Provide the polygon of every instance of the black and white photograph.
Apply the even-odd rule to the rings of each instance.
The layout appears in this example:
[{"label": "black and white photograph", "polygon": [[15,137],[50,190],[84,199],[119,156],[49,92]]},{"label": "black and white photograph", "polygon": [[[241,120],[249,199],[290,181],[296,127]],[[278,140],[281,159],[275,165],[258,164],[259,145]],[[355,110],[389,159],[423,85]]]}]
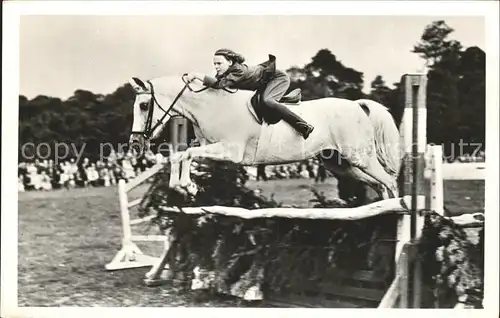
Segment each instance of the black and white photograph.
[{"label": "black and white photograph", "polygon": [[275,316],[334,315],[405,315],[409,312],[386,309],[426,309],[427,314],[498,317],[498,259],[499,3],[495,1],[372,1],[267,2],[261,1],[95,1],[81,2],[9,1],[3,3],[2,190],[2,317],[172,316],[192,314],[204,317],[271,315]]}]

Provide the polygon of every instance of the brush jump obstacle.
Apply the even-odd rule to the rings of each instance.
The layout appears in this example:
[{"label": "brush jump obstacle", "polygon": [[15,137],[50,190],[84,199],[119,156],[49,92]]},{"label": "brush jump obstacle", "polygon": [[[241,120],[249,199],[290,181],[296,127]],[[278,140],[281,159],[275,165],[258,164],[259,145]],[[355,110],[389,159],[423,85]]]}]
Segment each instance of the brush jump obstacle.
[{"label": "brush jump obstacle", "polygon": [[[402,123],[399,129],[400,140],[398,149],[402,155],[400,175],[401,182],[397,197],[389,198],[366,205],[353,208],[280,208],[247,210],[243,208],[219,206],[169,208],[170,212],[196,215],[213,214],[237,217],[243,219],[272,218],[339,220],[358,220],[385,214],[397,215],[398,219],[395,242],[395,271],[393,280],[389,287],[381,293],[366,292],[360,288],[339,288],[339,295],[348,294],[358,297],[377,301],[379,308],[419,308],[421,303],[421,267],[416,257],[417,244],[424,224],[424,216],[421,212],[427,208],[444,216],[443,205],[442,147],[426,145],[426,74],[407,74],[402,77],[405,101],[405,106]],[[123,230],[122,249],[105,268],[111,270],[152,266],[143,282],[149,286],[159,285],[165,282],[164,273],[168,272],[167,255],[173,238],[167,233],[163,236],[135,236],[131,234],[131,225],[152,219],[150,217],[130,222],[129,208],[138,204],[140,199],[128,204],[127,192],[160,170],[163,165],[159,164],[127,185],[122,180],[118,187]],[[160,241],[165,241],[165,249],[160,257],[145,256],[132,241]],[[173,162],[171,166],[170,186],[178,186],[180,164]],[[249,300],[263,298],[259,291],[250,289],[243,298]],[[356,278],[361,280],[366,279],[367,273],[357,273]],[[428,191],[423,184],[429,182]],[[470,220],[457,218],[457,222]],[[187,163],[182,161],[182,168]],[[198,282],[193,282],[194,287]]]}]

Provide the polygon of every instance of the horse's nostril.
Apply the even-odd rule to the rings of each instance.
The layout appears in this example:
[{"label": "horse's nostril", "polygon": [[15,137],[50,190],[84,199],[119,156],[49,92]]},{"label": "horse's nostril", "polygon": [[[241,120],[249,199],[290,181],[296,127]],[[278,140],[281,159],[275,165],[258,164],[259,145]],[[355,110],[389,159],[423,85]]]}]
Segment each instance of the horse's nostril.
[{"label": "horse's nostril", "polygon": [[142,146],[139,142],[135,142],[130,144],[130,149],[135,152],[137,153],[141,153],[142,151]]}]

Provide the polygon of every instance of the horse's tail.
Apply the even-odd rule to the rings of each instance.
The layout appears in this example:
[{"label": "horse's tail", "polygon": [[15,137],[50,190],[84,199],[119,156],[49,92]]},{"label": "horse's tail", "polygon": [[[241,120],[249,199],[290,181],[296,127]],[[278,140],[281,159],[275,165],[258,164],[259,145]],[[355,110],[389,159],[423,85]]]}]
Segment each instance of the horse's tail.
[{"label": "horse's tail", "polygon": [[400,138],[399,131],[392,116],[388,110],[388,108],[381,104],[371,100],[362,99],[354,101],[359,104],[367,114],[374,128],[375,140],[375,146],[378,160],[384,168],[386,172],[395,177],[399,174],[401,163],[399,143],[400,143]]}]

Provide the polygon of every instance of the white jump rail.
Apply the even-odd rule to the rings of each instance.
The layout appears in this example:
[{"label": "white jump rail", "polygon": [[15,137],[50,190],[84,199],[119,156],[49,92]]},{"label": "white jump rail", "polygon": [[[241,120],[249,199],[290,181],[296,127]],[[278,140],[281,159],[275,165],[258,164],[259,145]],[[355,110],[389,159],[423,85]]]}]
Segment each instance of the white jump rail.
[{"label": "white jump rail", "polygon": [[384,214],[403,213],[407,213],[410,202],[404,200],[407,198],[394,198],[375,202],[363,206],[351,208],[274,208],[252,209],[247,209],[239,207],[217,206],[186,207],[181,209],[173,207],[164,209],[165,211],[177,213],[200,215],[207,214],[213,214],[237,217],[243,219],[270,218],[274,217],[281,218],[306,219],[339,220],[358,220]]}]

